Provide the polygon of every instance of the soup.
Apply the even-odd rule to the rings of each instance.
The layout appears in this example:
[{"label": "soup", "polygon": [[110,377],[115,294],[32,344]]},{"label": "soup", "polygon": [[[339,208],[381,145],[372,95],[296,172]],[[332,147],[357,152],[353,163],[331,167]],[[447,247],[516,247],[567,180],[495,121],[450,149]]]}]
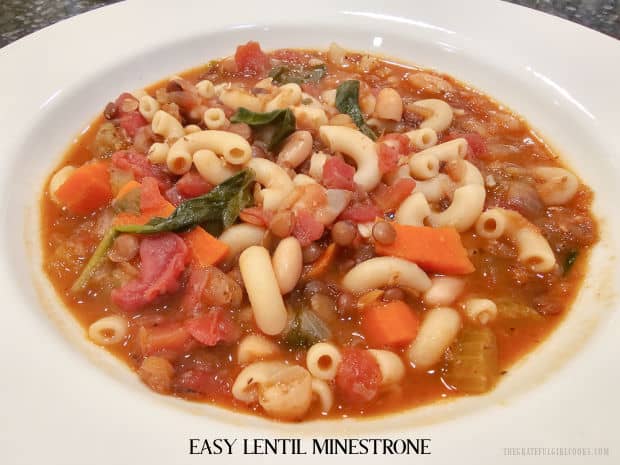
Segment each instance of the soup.
[{"label": "soup", "polygon": [[331,46],[328,51],[282,49],[266,54],[255,41],[238,47],[235,54],[138,91],[121,93],[70,148],[58,169],[51,175],[41,202],[44,268],[56,290],[92,340],[126,362],[153,391],[287,421],[387,414],[452,397],[481,394],[492,389],[514,362],[543,341],[567,312],[585,274],[589,250],[597,242],[597,225],[590,211],[592,193],[521,119],[486,96],[448,76]]}]

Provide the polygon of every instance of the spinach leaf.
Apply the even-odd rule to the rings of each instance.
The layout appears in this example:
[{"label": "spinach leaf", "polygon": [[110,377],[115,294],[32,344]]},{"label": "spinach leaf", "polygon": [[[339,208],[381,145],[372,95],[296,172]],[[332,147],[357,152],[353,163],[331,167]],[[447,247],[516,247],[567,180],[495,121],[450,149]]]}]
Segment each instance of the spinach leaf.
[{"label": "spinach leaf", "polygon": [[289,135],[296,130],[296,119],[291,109],[281,109],[263,113],[251,111],[245,108],[241,107],[237,111],[231,118],[231,122],[236,123],[245,123],[253,127],[258,126],[275,125],[275,130],[268,144],[268,149],[272,150]]},{"label": "spinach leaf", "polygon": [[302,308],[295,316],[285,333],[284,341],[290,348],[308,348],[314,344],[331,338],[331,332],[321,318],[312,311],[306,308]]},{"label": "spinach leaf", "polygon": [[165,232],[183,232],[188,231],[197,226],[201,226],[211,233],[217,235],[224,229],[232,225],[236,220],[241,210],[252,202],[251,185],[254,180],[254,174],[252,170],[247,169],[241,171],[217,186],[207,194],[183,202],[166,218],[156,217],[144,225],[121,225],[110,228],[107,232],[75,282],[71,288],[71,292],[77,292],[84,288],[95,271],[105,258],[108,250],[113,244],[116,237],[121,233],[146,234],[153,234]]},{"label": "spinach leaf", "polygon": [[566,275],[572,267],[574,264],[578,256],[578,251],[574,250],[569,252],[565,260],[564,267],[564,274]]},{"label": "spinach leaf", "polygon": [[281,85],[289,83],[294,83],[299,84],[312,82],[313,83],[319,82],[327,72],[327,67],[323,64],[307,67],[305,68],[291,68],[288,66],[282,65],[274,67],[269,73],[269,77],[272,77],[273,81],[276,85]]},{"label": "spinach leaf", "polygon": [[254,179],[254,173],[247,169],[236,174],[217,186],[207,194],[188,200],[182,203],[166,218],[155,217],[145,225],[124,225],[115,227],[118,232],[141,234],[152,234],[166,232],[185,232],[199,225],[207,227],[225,228],[233,224],[241,210],[251,202],[250,186]]},{"label": "spinach leaf", "polygon": [[337,109],[342,113],[348,114],[363,134],[364,134],[374,141],[378,138],[371,128],[365,122],[358,102],[359,96],[359,88],[360,84],[358,80],[346,80],[338,86],[335,101]]}]

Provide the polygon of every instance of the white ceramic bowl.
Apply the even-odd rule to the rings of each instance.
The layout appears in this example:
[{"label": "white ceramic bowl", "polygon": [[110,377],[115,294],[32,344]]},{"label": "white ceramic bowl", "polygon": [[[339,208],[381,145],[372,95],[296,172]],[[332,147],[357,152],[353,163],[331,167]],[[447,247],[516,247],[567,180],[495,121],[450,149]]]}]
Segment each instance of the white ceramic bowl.
[{"label": "white ceramic bowl", "polygon": [[[184,463],[198,460],[188,455],[189,437],[339,437],[345,435],[360,437],[430,437],[432,455],[419,459],[430,462],[497,463],[506,458],[503,447],[610,447],[617,444],[615,390],[619,384],[618,317],[619,266],[617,262],[618,188],[620,134],[618,117],[620,61],[620,42],[548,15],[498,2],[397,2],[319,0],[303,6],[277,0],[269,3],[242,1],[229,8],[204,2],[130,1],[82,15],[36,33],[0,50],[0,126],[3,136],[0,177],[0,272],[2,347],[0,354],[1,389],[0,460],[4,463],[150,463]],[[559,151],[596,194],[594,210],[601,222],[601,241],[593,252],[589,274],[570,314],[548,340],[516,365],[491,394],[425,407],[381,418],[285,424],[153,394],[123,364],[86,340],[84,332],[60,304],[41,270],[38,201],[45,177],[58,162],[68,144],[103,106],[122,91],[139,88],[163,77],[233,52],[235,45],[257,39],[265,49],[288,47],[327,47],[332,40],[350,49],[366,50],[444,71],[494,97],[523,116]],[[329,458],[308,455],[293,459],[308,463]],[[568,457],[561,463],[579,463],[583,457]],[[355,456],[355,461],[373,461],[373,456]],[[598,464],[611,458],[597,457]]]}]

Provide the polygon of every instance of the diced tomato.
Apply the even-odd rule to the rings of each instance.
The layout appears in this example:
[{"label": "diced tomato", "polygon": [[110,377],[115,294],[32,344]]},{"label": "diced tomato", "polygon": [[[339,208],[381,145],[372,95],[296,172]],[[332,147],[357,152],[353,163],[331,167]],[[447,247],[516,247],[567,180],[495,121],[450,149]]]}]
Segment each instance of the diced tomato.
[{"label": "diced tomato", "polygon": [[239,337],[240,333],[238,328],[226,313],[221,309],[213,309],[204,315],[187,321],[185,325],[190,334],[199,342],[207,346],[214,346],[221,342],[226,343],[231,343],[236,341]]},{"label": "diced tomato", "polygon": [[387,173],[396,168],[400,157],[408,155],[409,149],[409,138],[403,134],[393,133],[385,136],[380,140],[378,149],[379,163],[379,169],[381,173]]},{"label": "diced tomato", "polygon": [[296,221],[293,230],[293,234],[299,241],[302,246],[307,246],[316,240],[320,239],[324,232],[324,225],[317,221],[311,213],[304,209],[300,209],[295,212]]},{"label": "diced tomato", "polygon": [[270,66],[270,61],[268,56],[262,51],[258,42],[251,41],[246,44],[238,46],[235,55],[235,60],[238,71],[253,75],[262,75]]},{"label": "diced tomato", "polygon": [[122,114],[119,119],[120,125],[125,131],[129,137],[134,138],[139,129],[143,127],[148,123],[144,117],[137,111],[133,111]]},{"label": "diced tomato", "polygon": [[[128,112],[137,110],[138,99],[129,92],[124,92],[118,96],[114,103],[116,110],[117,115],[121,115]],[[124,103],[126,100],[130,100],[135,103],[134,107],[130,110],[125,110],[126,106]]]},{"label": "diced tomato", "polygon": [[366,350],[349,348],[342,351],[342,361],[338,369],[335,380],[339,395],[351,403],[365,403],[370,401],[376,397],[382,378],[379,366],[375,359]]},{"label": "diced tomato", "polygon": [[133,150],[122,150],[112,154],[112,165],[120,170],[131,171],[137,181],[140,182],[146,177],[152,177],[157,179],[160,190],[164,191],[172,186],[171,175],[163,165],[157,165],[151,164],[145,155]]},{"label": "diced tomato", "polygon": [[405,200],[414,189],[416,184],[414,180],[410,178],[399,178],[391,185],[386,185],[382,183],[376,188],[372,195],[374,201],[383,212],[394,211]]},{"label": "diced tomato", "polygon": [[203,292],[208,280],[208,271],[206,267],[192,265],[190,268],[190,274],[185,289],[183,299],[181,305],[182,310],[193,315],[201,309],[201,300]]},{"label": "diced tomato", "polygon": [[176,184],[176,187],[179,194],[186,198],[192,198],[200,196],[207,193],[214,187],[208,182],[198,173],[194,171],[190,171],[181,177]]},{"label": "diced tomato", "polygon": [[178,191],[176,185],[169,188],[171,189],[166,190],[164,195],[165,197],[173,206],[178,207],[182,202],[186,200]]},{"label": "diced tomato", "polygon": [[181,275],[189,258],[188,249],[183,240],[177,235],[173,233],[165,233],[155,236],[149,236],[142,239],[140,246],[140,261],[141,265],[139,277],[118,288],[113,289],[111,293],[111,299],[119,307],[128,313],[135,312],[146,305],[152,303],[161,295],[174,292],[179,288]]},{"label": "diced tomato", "polygon": [[342,220],[349,220],[358,223],[363,223],[372,221],[379,217],[383,217],[383,211],[369,200],[363,201],[365,202],[352,203],[343,211],[339,217]]},{"label": "diced tomato", "polygon": [[410,140],[405,134],[399,133],[390,133],[383,136],[380,140],[380,142],[385,142],[390,141],[389,145],[396,144],[392,146],[397,149],[399,154],[405,156],[409,154],[409,150]]},{"label": "diced tomato", "polygon": [[143,327],[140,331],[139,337],[142,354],[146,356],[165,351],[180,352],[188,348],[192,341],[190,334],[183,324],[179,323],[170,323],[162,325],[148,328]]},{"label": "diced tomato", "polygon": [[342,159],[338,157],[331,157],[324,164],[322,176],[322,182],[325,187],[333,189],[338,189],[355,190],[355,185],[353,179],[355,172],[355,168],[347,163]]},{"label": "diced tomato", "polygon": [[382,174],[390,172],[398,166],[398,161],[400,156],[398,150],[394,146],[384,143],[380,143],[378,148],[379,164],[379,170]]},{"label": "diced tomato", "polygon": [[258,207],[249,207],[242,210],[239,214],[239,218],[244,222],[255,225],[265,227],[269,224],[269,220],[268,215],[264,212],[262,208]]}]

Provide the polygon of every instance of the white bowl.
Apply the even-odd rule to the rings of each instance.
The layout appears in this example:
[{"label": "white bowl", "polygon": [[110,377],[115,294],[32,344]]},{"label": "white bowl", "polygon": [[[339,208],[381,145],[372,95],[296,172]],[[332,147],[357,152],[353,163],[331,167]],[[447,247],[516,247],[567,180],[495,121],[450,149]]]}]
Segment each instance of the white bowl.
[{"label": "white bowl", "polygon": [[[243,1],[230,8],[200,2],[132,1],[97,10],[45,29],[0,50],[0,126],[3,136],[2,158],[5,168],[0,171],[0,289],[3,299],[0,322],[2,328],[0,454],[3,463],[127,463],[131,460],[153,463],[182,463],[199,460],[188,455],[190,437],[340,437],[430,437],[432,455],[422,458],[428,463],[501,461],[510,447],[608,447],[617,444],[616,424],[619,351],[617,232],[620,228],[618,183],[620,135],[618,115],[620,62],[620,42],[559,19],[503,3],[486,1],[417,3],[365,1],[349,2],[330,0],[301,5],[278,1],[269,3]],[[68,144],[103,107],[121,91],[135,89],[213,58],[231,54],[235,45],[257,39],[266,50],[285,47],[326,48],[332,40],[350,49],[366,50],[444,71],[490,95],[525,117],[595,191],[594,211],[601,223],[601,240],[594,250],[585,283],[569,315],[547,341],[513,367],[493,392],[367,420],[340,420],[285,424],[151,393],[125,365],[86,340],[82,329],[62,306],[42,271],[38,203],[45,177],[58,162]],[[309,455],[293,458],[305,462],[330,459]],[[580,462],[582,457],[562,457],[562,463]],[[373,461],[373,456],[356,456],[354,460]],[[232,459],[245,460],[239,449]],[[598,464],[611,457],[597,457]]]}]

